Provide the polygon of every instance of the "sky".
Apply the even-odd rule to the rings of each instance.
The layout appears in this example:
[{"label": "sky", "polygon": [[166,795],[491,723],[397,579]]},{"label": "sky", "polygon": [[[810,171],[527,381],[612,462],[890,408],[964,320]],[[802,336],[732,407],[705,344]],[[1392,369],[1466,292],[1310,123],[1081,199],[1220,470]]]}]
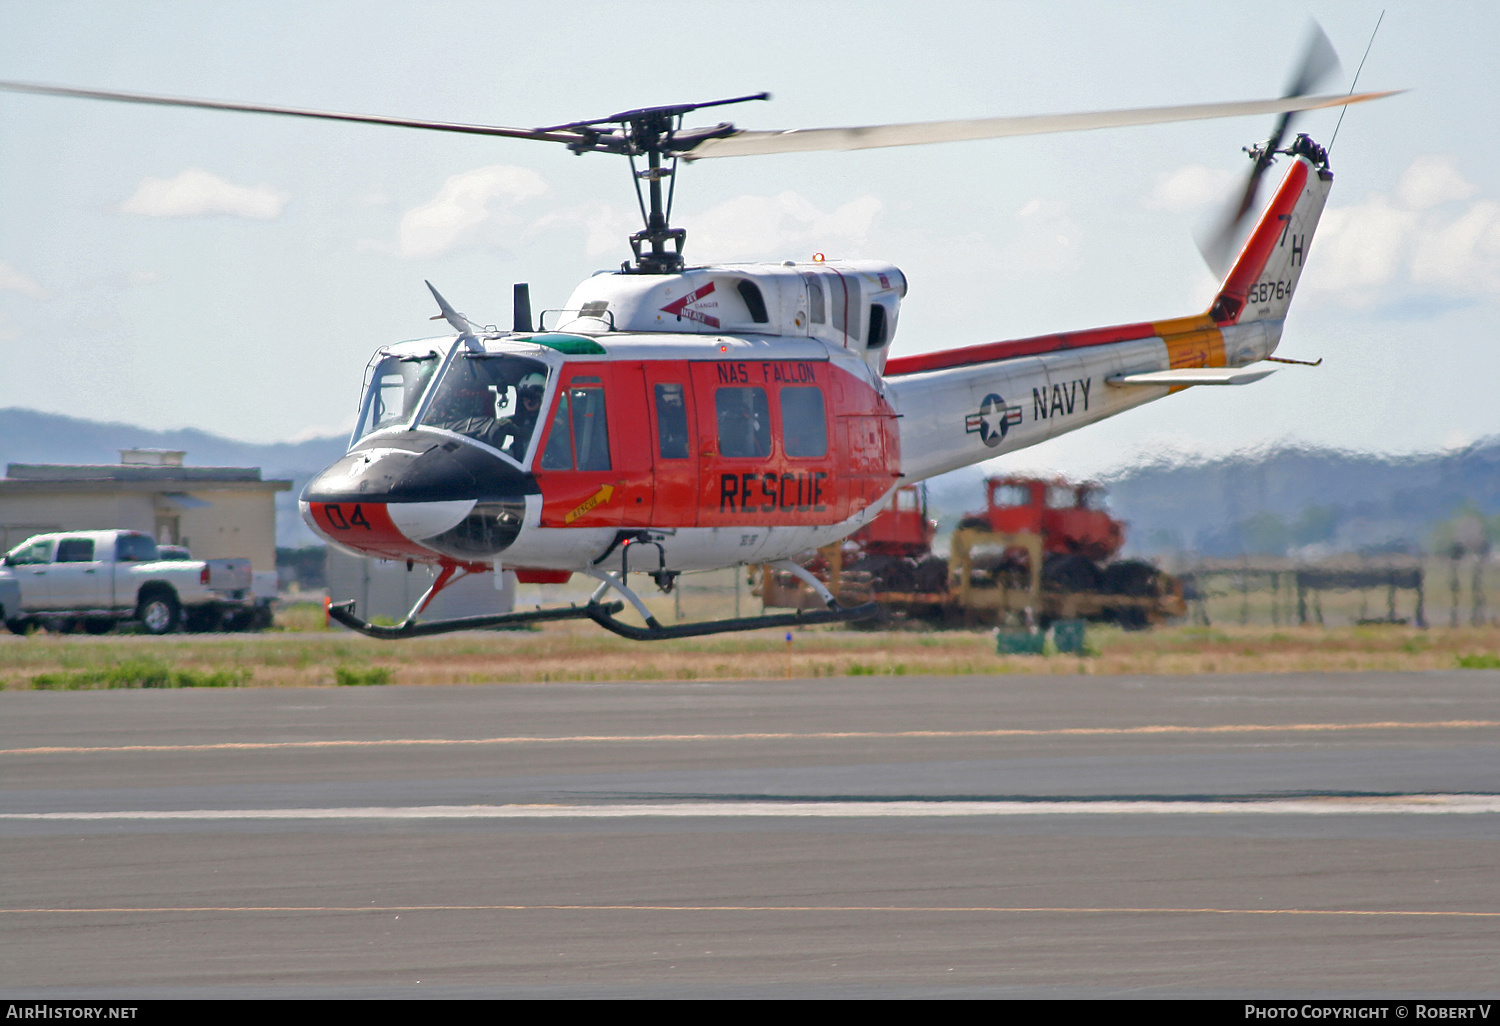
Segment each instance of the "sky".
[{"label": "sky", "polygon": [[[626,108],[771,91],[772,100],[702,114],[755,129],[834,126],[1263,98],[1281,93],[1311,16],[1324,27],[1345,65],[1325,91],[1345,91],[1384,9],[1359,87],[1410,91],[1348,110],[1332,153],[1335,184],[1279,354],[1325,361],[1319,369],[1288,367],[1251,387],[1195,389],[1006,459],[1007,468],[1098,475],[1148,460],[1297,444],[1396,454],[1459,447],[1500,432],[1500,77],[1492,69],[1500,6],[1482,3],[1343,2],[941,3],[796,3],[113,3],[0,0],[0,79],[529,127],[595,117]],[[624,260],[638,217],[625,161],[541,143],[0,93],[0,404],[156,428],[193,427],[254,442],[300,439],[349,429],[367,359],[382,344],[439,333],[425,278],[476,321],[508,324],[512,282],[530,281],[535,308],[560,307],[578,280]],[[892,352],[905,353],[1200,312],[1216,290],[1192,240],[1249,165],[1240,148],[1269,134],[1271,118],[1240,119],[897,149],[704,160],[683,171],[673,220],[687,229],[689,260],[884,259],[901,266],[911,284]],[[1339,112],[1310,113],[1295,128],[1328,143]]]}]

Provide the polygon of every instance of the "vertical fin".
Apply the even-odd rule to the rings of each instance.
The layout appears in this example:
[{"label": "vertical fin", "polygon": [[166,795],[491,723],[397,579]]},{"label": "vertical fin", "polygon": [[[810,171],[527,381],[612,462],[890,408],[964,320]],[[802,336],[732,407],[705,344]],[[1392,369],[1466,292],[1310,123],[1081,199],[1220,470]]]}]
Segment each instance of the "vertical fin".
[{"label": "vertical fin", "polygon": [[1334,178],[1323,160],[1315,161],[1309,156],[1322,157],[1320,151],[1296,156],[1286,176],[1225,279],[1208,315],[1219,325],[1284,319],[1300,277],[1311,242]]}]

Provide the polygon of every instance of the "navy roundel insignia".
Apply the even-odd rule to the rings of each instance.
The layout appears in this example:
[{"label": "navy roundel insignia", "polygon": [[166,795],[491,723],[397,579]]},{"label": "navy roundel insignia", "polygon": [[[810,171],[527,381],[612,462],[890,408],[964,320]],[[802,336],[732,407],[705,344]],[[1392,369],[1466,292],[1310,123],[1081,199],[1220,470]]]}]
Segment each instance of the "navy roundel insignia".
[{"label": "navy roundel insignia", "polygon": [[967,415],[965,422],[965,433],[978,433],[984,444],[989,447],[998,446],[1006,435],[1010,426],[1021,423],[1023,409],[1019,406],[1007,406],[1001,396],[991,393],[984,400],[978,412]]}]

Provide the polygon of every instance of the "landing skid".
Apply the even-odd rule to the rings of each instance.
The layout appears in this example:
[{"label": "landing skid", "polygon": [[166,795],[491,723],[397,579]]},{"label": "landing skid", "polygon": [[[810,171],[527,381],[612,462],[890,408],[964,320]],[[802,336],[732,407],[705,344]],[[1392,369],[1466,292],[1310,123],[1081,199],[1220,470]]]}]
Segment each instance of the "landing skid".
[{"label": "landing skid", "polygon": [[610,610],[623,608],[620,603],[603,604],[591,603],[583,609],[595,623],[627,639],[643,641],[693,637],[775,627],[791,627],[865,619],[883,615],[878,603],[869,603],[855,607],[840,607],[826,610],[730,619],[664,626],[652,618],[644,628],[626,624],[614,619]]},{"label": "landing skid", "polygon": [[576,606],[499,614],[492,614],[419,622],[411,618],[396,626],[373,625],[354,614],[354,601],[350,600],[329,606],[329,616],[345,626],[367,636],[383,640],[394,640],[470,630],[494,629],[543,622],[596,618],[596,614],[607,616],[623,609],[624,603],[614,602],[603,605],[591,602],[588,606]]},{"label": "landing skid", "polygon": [[[877,618],[885,614],[879,605],[873,602],[854,607],[841,607],[824,585],[798,564],[787,560],[771,564],[803,578],[826,601],[827,609],[663,626],[622,579],[611,573],[594,567],[584,571],[601,583],[586,605],[498,614],[489,614],[420,622],[415,619],[439,591],[453,580],[457,571],[475,572],[459,565],[447,566],[401,624],[394,626],[375,625],[356,616],[354,600],[330,605],[328,615],[339,623],[366,636],[382,640],[395,640],[469,630],[494,629],[544,622],[589,619],[605,629],[630,640],[666,640],[768,628],[794,627]],[[625,608],[623,601],[603,602],[603,595],[613,589],[633,605],[645,622],[644,628],[622,623],[614,617]]]},{"label": "landing skid", "polygon": [[470,630],[493,629],[545,622],[588,619],[618,635],[631,640],[664,640],[776,627],[792,627],[864,619],[881,615],[881,608],[875,602],[855,607],[702,622],[666,626],[651,618],[645,628],[619,622],[613,615],[623,610],[624,603],[591,601],[587,605],[419,622],[409,620],[397,626],[376,625],[357,617],[353,600],[329,606],[330,617],[345,626],[366,636],[382,640],[396,640]]}]

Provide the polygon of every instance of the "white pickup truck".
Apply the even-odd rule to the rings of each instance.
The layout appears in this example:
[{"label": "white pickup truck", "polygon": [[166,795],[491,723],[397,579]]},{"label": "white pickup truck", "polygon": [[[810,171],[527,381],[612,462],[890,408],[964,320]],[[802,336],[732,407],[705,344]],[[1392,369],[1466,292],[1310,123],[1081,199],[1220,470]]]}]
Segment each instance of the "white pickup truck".
[{"label": "white pickup truck", "polygon": [[[6,626],[14,633],[25,633],[38,624],[63,633],[81,627],[89,633],[104,633],[120,622],[136,621],[147,634],[161,635],[177,630],[255,630],[271,626],[271,604],[276,592],[275,573],[255,574],[247,559],[186,560],[162,558],[155,541],[147,534],[129,530],[67,532],[34,536],[7,553],[0,568],[0,582],[12,581],[19,587],[19,609],[7,603],[4,612]],[[0,583],[0,594],[9,589]]]}]

